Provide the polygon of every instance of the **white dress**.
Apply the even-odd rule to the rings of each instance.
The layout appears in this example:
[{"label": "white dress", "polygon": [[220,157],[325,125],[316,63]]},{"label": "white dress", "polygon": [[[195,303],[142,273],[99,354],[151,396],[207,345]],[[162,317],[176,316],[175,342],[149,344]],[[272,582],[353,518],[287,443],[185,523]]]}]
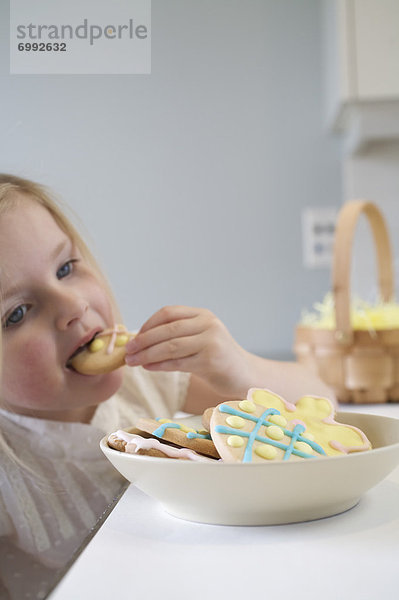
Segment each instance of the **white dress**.
[{"label": "white dress", "polygon": [[[0,409],[0,430],[3,437],[19,459],[35,472],[32,477],[17,466],[14,459],[1,449],[0,476],[0,576],[0,598],[23,598],[40,598],[45,596],[49,587],[49,578],[54,577],[54,570],[64,568],[106,509],[121,492],[125,481],[104,456],[99,448],[99,441],[105,434],[134,424],[139,416],[171,416],[183,407],[190,375],[183,373],[151,373],[139,367],[134,370],[134,384],[132,396],[129,400],[118,394],[98,406],[90,424],[57,422],[18,415]],[[27,576],[29,580],[31,595],[27,595],[26,587]],[[9,589],[9,597],[3,589]]]}]

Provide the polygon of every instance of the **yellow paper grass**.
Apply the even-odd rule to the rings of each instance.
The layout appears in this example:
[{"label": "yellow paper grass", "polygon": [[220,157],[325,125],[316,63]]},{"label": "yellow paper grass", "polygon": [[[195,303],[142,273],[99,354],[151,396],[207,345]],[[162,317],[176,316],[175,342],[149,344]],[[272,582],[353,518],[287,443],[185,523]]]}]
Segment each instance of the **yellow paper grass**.
[{"label": "yellow paper grass", "polygon": [[[351,321],[353,329],[360,330],[376,331],[378,330],[399,328],[399,304],[393,301],[388,303],[380,302],[372,304],[358,298],[354,298],[351,303]],[[313,306],[314,312],[303,311],[301,321],[301,325],[323,329],[335,329],[336,325],[335,321],[334,302],[333,296],[330,291],[325,297],[322,303],[315,303]]]}]

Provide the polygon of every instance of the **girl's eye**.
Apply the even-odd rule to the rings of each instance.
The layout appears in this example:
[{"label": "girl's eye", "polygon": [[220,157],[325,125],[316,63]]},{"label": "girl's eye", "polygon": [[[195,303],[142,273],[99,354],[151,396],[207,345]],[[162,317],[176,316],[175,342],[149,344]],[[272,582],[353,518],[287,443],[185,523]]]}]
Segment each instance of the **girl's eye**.
[{"label": "girl's eye", "polygon": [[69,260],[58,269],[57,274],[57,279],[61,279],[67,276],[72,273],[73,269],[73,264],[77,261],[75,260]]},{"label": "girl's eye", "polygon": [[22,321],[26,314],[28,309],[26,305],[21,305],[12,311],[12,313],[5,319],[4,324],[5,329],[6,328],[11,326],[19,324]]}]

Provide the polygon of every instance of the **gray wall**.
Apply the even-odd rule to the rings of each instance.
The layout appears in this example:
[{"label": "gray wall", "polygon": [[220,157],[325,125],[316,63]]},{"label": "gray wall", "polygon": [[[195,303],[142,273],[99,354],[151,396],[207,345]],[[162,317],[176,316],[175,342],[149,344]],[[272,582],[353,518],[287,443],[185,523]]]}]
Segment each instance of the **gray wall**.
[{"label": "gray wall", "polygon": [[288,356],[292,345],[293,329],[303,307],[309,307],[329,289],[329,269],[309,271],[302,266],[300,215],[304,206],[341,204],[340,141],[326,131],[323,89],[324,69],[321,0],[152,0],[152,74],[147,76],[10,76],[8,61],[8,12],[1,2],[1,59],[0,81],[1,123],[0,170],[36,179],[51,186],[79,215],[119,299],[127,326],[136,328],[157,309],[168,302],[208,307],[222,318],[238,341],[251,351],[270,356]]}]

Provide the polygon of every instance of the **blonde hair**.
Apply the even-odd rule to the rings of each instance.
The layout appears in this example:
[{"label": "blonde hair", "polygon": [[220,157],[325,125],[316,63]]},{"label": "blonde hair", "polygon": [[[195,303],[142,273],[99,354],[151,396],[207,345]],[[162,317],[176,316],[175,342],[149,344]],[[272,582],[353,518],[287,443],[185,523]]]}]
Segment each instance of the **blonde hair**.
[{"label": "blonde hair", "polygon": [[71,211],[44,186],[35,182],[15,176],[0,173],[0,216],[18,204],[22,196],[33,200],[44,207],[52,216],[58,225],[68,236],[80,251],[85,259],[94,269],[107,287],[113,302],[115,309],[116,304],[108,283],[97,262],[77,229],[66,215],[67,210]]},{"label": "blonde hair", "polygon": [[[21,200],[21,196],[35,201],[46,209],[52,216],[57,224],[68,236],[97,275],[109,296],[115,317],[119,322],[123,322],[115,299],[109,284],[106,278],[93,254],[83,239],[77,228],[66,214],[70,209],[45,186],[35,182],[12,175],[0,173],[0,218],[7,211],[18,205]],[[30,471],[15,454],[8,445],[0,430],[0,448],[10,456],[22,467]],[[124,396],[128,394],[132,386],[130,373],[126,372],[119,392]],[[2,328],[0,328],[0,359],[2,359]]]}]

